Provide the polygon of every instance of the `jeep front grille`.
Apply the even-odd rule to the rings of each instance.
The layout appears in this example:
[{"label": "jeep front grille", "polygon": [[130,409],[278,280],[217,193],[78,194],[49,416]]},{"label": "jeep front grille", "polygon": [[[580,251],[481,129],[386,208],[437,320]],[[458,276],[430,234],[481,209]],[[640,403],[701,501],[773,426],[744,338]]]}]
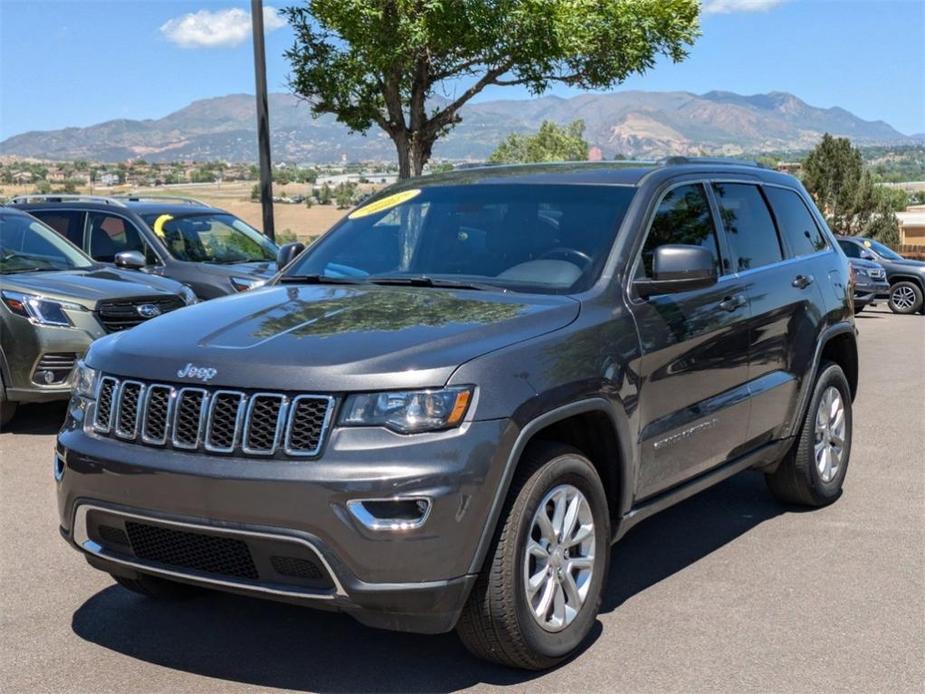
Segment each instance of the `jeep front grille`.
[{"label": "jeep front grille", "polygon": [[265,457],[276,456],[309,457],[318,455],[334,412],[334,398],[326,395],[252,392],[151,383],[104,376],[100,383],[91,428],[98,434],[143,444],[186,450],[200,450],[213,454],[236,454]]}]

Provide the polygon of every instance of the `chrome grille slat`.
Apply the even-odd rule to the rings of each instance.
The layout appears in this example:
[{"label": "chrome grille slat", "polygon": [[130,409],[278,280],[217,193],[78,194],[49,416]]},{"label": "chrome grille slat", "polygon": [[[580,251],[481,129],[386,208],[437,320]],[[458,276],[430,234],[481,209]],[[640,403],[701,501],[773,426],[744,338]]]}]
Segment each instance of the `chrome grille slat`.
[{"label": "chrome grille slat", "polygon": [[88,425],[95,433],[124,441],[191,451],[201,450],[211,454],[236,454],[248,456],[309,458],[319,455],[335,411],[336,400],[333,396],[316,394],[289,394],[277,392],[258,392],[158,383],[104,376],[100,381],[92,423]]},{"label": "chrome grille slat", "polygon": [[117,437],[128,439],[137,438],[140,409],[139,405],[143,402],[145,385],[138,381],[126,380],[121,382],[117,391],[117,398],[114,430]]}]

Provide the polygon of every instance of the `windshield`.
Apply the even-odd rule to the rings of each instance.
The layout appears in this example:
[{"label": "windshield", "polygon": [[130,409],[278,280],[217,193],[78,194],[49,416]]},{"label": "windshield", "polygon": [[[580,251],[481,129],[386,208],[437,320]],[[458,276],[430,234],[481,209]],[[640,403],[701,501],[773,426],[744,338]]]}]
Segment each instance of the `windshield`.
[{"label": "windshield", "polygon": [[254,261],[274,261],[278,247],[261,233],[233,215],[225,213],[194,213],[181,215],[155,214],[142,216],[144,220],[164,243],[168,250],[177,260],[225,264]]},{"label": "windshield", "polygon": [[904,258],[892,250],[892,249],[877,241],[869,239],[865,239],[864,244],[882,257],[892,260],[901,260]]},{"label": "windshield", "polygon": [[65,270],[89,268],[95,265],[93,261],[49,227],[29,216],[14,214],[0,214],[0,273],[5,275],[26,272],[54,270]]},{"label": "windshield", "polygon": [[630,187],[604,186],[491,184],[487,185],[437,186],[407,190],[386,196],[358,208],[308,250],[282,279],[302,277],[347,278],[356,281],[409,278],[476,283],[519,292],[564,293],[585,290],[599,277],[619,225],[636,190]]}]

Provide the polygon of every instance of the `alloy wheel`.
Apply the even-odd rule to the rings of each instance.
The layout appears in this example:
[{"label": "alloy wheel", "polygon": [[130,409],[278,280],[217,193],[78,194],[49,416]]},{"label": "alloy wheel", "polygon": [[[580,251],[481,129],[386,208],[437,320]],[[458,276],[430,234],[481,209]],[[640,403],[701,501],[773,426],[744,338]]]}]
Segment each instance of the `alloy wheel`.
[{"label": "alloy wheel", "polygon": [[844,403],[840,391],[833,386],[829,386],[824,392],[818,406],[815,423],[815,440],[814,449],[816,466],[821,480],[825,483],[831,482],[837,475],[841,466],[845,451],[846,420]]},{"label": "alloy wheel", "polygon": [[547,493],[539,505],[532,519],[524,553],[523,581],[526,599],[531,614],[540,627],[549,632],[561,631],[573,622],[587,599],[594,570],[595,536],[594,520],[589,502],[583,493],[573,485],[565,484],[557,486]]},{"label": "alloy wheel", "polygon": [[894,306],[900,310],[909,310],[914,306],[916,298],[915,293],[911,287],[907,286],[900,286],[893,290],[891,298]]}]

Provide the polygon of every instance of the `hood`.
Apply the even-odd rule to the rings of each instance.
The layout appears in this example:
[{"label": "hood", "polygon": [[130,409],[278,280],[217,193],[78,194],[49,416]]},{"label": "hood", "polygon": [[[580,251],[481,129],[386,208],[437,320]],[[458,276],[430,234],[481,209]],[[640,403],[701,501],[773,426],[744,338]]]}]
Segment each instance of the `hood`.
[{"label": "hood", "polygon": [[870,260],[855,258],[849,258],[850,264],[860,269],[868,270],[872,270],[881,269],[882,267],[879,263]]},{"label": "hood", "polygon": [[188,365],[215,371],[208,384],[232,387],[328,392],[441,386],[457,366],[482,354],[565,327],[579,315],[580,303],[569,297],[402,287],[309,285],[305,286],[273,286],[209,301],[150,320],[133,329],[95,342],[87,359],[93,367],[118,375],[173,382],[203,383],[177,374]]},{"label": "hood", "polygon": [[907,268],[913,271],[922,273],[925,272],[925,261],[909,259],[903,259],[901,260],[892,260],[888,261],[891,266],[898,267]]},{"label": "hood", "polygon": [[247,262],[230,264],[196,263],[199,268],[207,268],[210,274],[231,277],[235,276],[242,277],[262,279],[268,279],[275,275],[277,271],[276,262]]},{"label": "hood", "polygon": [[0,276],[0,284],[6,289],[42,295],[49,298],[69,301],[80,304],[92,310],[98,301],[106,299],[127,298],[139,296],[175,295],[180,293],[182,285],[175,281],[134,270],[124,270],[103,266],[83,270],[32,272]]}]

